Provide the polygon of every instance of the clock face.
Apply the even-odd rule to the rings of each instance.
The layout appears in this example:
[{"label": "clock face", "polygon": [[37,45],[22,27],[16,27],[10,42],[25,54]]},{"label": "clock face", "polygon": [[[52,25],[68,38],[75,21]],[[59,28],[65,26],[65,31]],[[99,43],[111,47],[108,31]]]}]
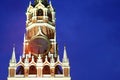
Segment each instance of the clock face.
[{"label": "clock face", "polygon": [[29,46],[30,44],[30,50],[33,55],[38,55],[39,54],[43,55],[47,53],[49,50],[50,45],[48,40],[40,37],[36,38],[31,40]]}]

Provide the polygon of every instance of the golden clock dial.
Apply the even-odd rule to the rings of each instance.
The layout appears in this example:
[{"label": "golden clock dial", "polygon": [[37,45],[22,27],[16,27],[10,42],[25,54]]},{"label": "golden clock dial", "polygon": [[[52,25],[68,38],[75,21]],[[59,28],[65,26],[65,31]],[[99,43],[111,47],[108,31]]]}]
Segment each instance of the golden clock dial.
[{"label": "golden clock dial", "polygon": [[39,54],[44,55],[48,53],[50,46],[50,44],[48,40],[42,37],[38,37],[33,39],[32,39],[29,44],[31,53],[34,55],[38,55]]}]

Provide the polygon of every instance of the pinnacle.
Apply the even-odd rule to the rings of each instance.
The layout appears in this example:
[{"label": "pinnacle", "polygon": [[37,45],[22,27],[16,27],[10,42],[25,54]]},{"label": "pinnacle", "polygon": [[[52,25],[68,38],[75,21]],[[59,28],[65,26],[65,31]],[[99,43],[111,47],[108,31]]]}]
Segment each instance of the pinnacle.
[{"label": "pinnacle", "polygon": [[14,45],[12,55],[11,62],[12,62],[16,63],[16,59],[15,52],[15,43]]},{"label": "pinnacle", "polygon": [[63,62],[68,62],[67,51],[66,50],[66,46],[64,46],[64,51],[63,58]]}]

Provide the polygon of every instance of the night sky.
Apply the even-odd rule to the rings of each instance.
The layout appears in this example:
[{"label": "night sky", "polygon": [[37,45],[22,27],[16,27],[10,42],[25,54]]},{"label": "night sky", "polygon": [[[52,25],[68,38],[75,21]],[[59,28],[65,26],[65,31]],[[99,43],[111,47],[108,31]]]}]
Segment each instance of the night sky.
[{"label": "night sky", "polygon": [[[71,76],[72,80],[120,80],[120,0],[52,0],[52,3],[56,11],[56,19],[57,35],[57,39],[59,46],[59,53],[62,59],[63,51],[63,49],[64,43],[67,47],[67,51],[70,62],[71,70]],[[17,60],[21,54],[22,56],[23,36],[25,29],[26,25],[25,27],[26,16],[25,14],[30,0],[2,0],[0,3],[0,80],[7,80],[8,72],[9,59],[11,58],[13,45],[14,43],[16,48],[16,52]]]}]

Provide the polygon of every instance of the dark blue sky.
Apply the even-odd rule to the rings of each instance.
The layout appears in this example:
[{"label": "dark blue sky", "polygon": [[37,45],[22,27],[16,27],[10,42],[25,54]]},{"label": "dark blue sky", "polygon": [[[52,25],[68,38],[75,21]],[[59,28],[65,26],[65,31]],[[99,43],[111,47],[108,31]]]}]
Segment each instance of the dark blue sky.
[{"label": "dark blue sky", "polygon": [[[56,14],[57,22],[56,20],[57,34],[57,39],[60,49],[59,47],[60,52],[59,53],[61,57],[63,53],[63,45],[66,44],[71,67],[71,74],[72,80],[120,80],[120,0],[52,0],[54,7],[56,10]],[[25,24],[26,18],[25,13],[27,8],[29,4],[29,0],[2,0],[0,3],[0,61],[0,80],[6,80],[8,72],[7,73],[8,69],[9,61],[11,57],[13,44],[15,43],[16,47],[16,53],[18,59],[21,54],[22,56],[22,49],[23,35],[25,31]]]}]

